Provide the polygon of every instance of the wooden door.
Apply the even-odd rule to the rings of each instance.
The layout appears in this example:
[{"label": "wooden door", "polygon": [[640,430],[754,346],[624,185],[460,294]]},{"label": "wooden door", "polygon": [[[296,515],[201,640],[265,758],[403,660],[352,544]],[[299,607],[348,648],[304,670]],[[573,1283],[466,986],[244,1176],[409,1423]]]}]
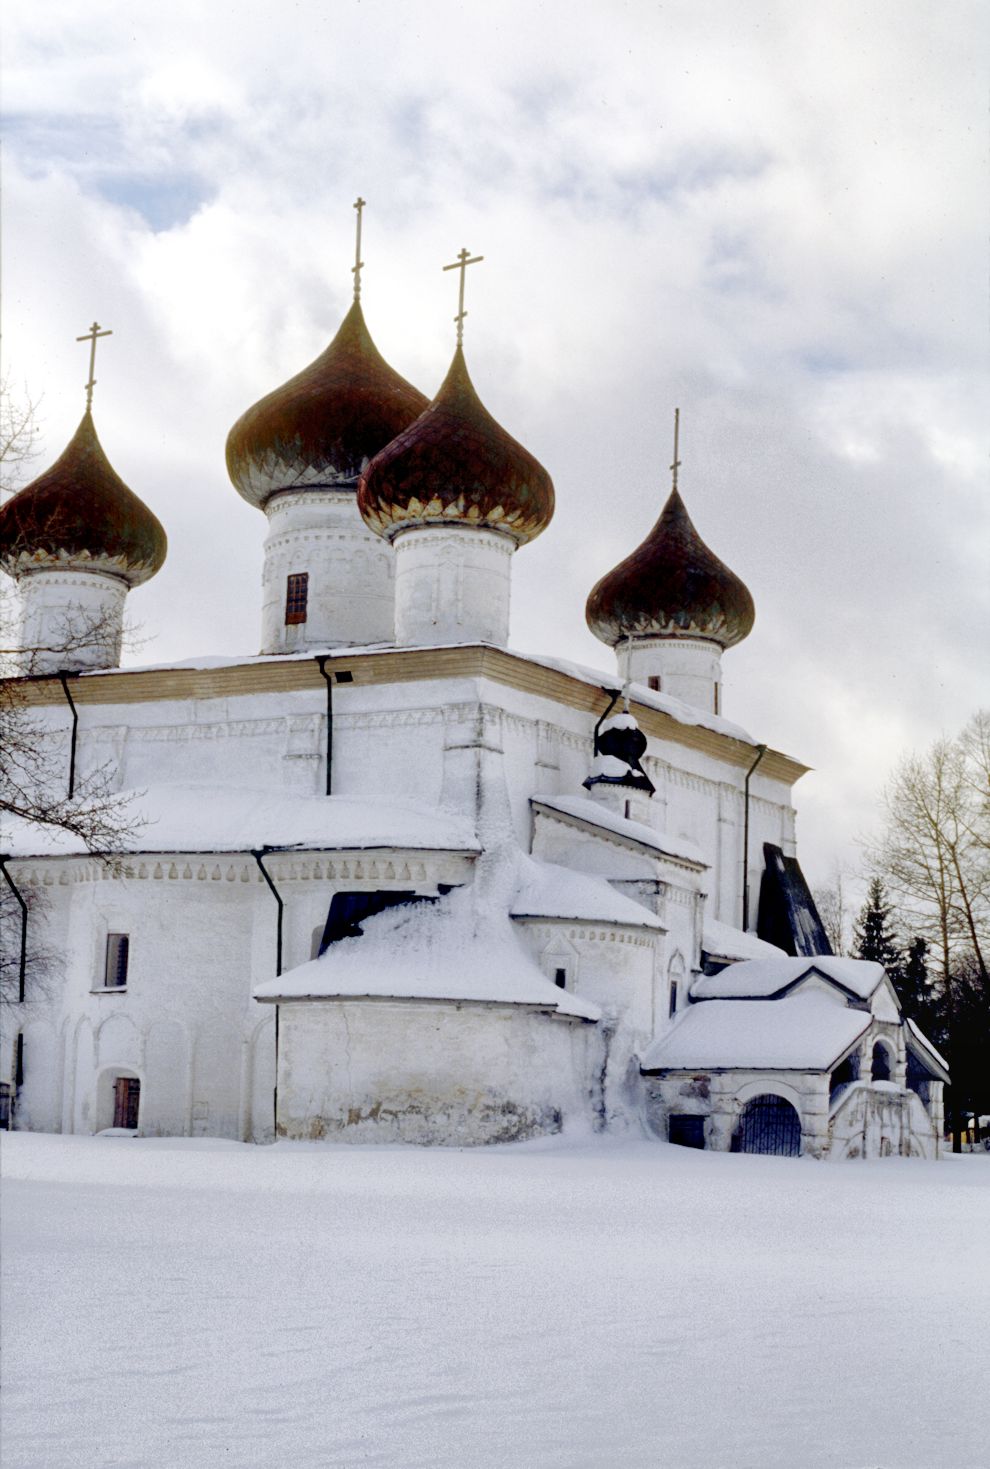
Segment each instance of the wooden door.
[{"label": "wooden door", "polygon": [[137,1130],[140,1099],[140,1082],[138,1078],[118,1077],[114,1085],[114,1127],[132,1130]]}]

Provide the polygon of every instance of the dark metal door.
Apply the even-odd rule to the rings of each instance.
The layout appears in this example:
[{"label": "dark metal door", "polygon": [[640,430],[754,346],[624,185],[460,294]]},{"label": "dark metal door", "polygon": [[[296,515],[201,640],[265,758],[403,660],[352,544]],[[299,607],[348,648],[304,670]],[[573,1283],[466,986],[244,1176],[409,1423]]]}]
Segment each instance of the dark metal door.
[{"label": "dark metal door", "polygon": [[801,1128],[799,1115],[793,1106],[783,1098],[768,1093],[754,1098],[743,1107],[732,1151],[779,1156],[799,1156],[801,1148]]},{"label": "dark metal door", "polygon": [[114,1127],[132,1130],[137,1130],[140,1098],[140,1081],[136,1078],[118,1077],[114,1084]]}]

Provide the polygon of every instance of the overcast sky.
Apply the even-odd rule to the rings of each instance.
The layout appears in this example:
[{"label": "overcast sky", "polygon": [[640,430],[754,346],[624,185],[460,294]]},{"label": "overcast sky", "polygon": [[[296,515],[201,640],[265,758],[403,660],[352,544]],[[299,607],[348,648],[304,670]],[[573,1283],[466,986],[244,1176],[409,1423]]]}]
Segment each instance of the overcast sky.
[{"label": "overcast sky", "polygon": [[241,501],[224,472],[224,438],[239,413],[322,351],[350,301],[355,196],[366,198],[363,302],[371,332],[388,361],[432,396],[452,354],[456,280],[440,270],[464,244],[486,259],[469,273],[466,348],[473,379],[489,410],[550,469],[558,496],[552,527],[515,557],[513,645],[613,670],[612,654],[585,629],[584,600],[594,581],[643,539],[667,494],[674,405],[682,408],[681,490],[702,537],[751,587],[758,614],[753,635],[724,658],[726,715],[816,768],[797,787],[801,860],[813,882],[859,860],[855,839],[875,822],[875,796],[898,756],[960,726],[990,695],[990,544],[986,438],[988,374],[987,5],[906,0],[704,0],[457,4],[442,0],[321,0],[145,4],[121,0],[10,0],[4,38],[3,352],[7,372],[41,402],[42,468],[64,448],[83,410],[87,349],[73,341],[95,318],[114,332],[98,353],[95,420],[110,461],[166,525],[171,547],[164,571],[129,601],[148,641],[131,662],[257,651],[264,516]]}]

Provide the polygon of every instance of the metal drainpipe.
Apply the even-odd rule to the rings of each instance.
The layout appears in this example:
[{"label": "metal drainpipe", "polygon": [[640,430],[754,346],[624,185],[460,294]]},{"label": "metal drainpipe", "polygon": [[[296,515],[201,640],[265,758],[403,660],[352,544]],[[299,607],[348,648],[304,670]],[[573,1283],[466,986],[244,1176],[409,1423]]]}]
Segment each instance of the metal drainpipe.
[{"label": "metal drainpipe", "polygon": [[757,747],[757,756],[745,776],[744,787],[743,885],[742,898],[742,932],[748,931],[749,911],[749,868],[748,864],[749,848],[750,804],[750,779],[766,753],[768,746],[760,743]]},{"label": "metal drainpipe", "polygon": [[70,760],[68,796],[71,800],[74,793],[78,720],[78,712],[69,689],[67,680],[70,676],[79,677],[77,672],[59,670],[56,675],[60,682],[72,714],[72,728],[70,750]]},{"label": "metal drainpipe", "polygon": [[327,655],[317,655],[315,660],[326,683],[327,697],[326,773],[325,792],[327,796],[332,795],[332,764],[333,742],[333,690],[332,675],[328,673],[326,667]]},{"label": "metal drainpipe", "polygon": [[[263,877],[276,901],[277,907],[276,964],[276,978],[282,971],[283,918],[284,903],[263,863],[263,857],[274,849],[265,846],[261,849],[252,849],[251,854],[254,858]],[[273,1133],[277,1140],[278,1109],[278,1058],[279,1036],[279,1004],[275,1003],[275,1080],[273,1090]]]},{"label": "metal drainpipe", "polygon": [[0,855],[0,871],[21,909],[21,924],[18,991],[18,1002],[23,1003],[25,999],[26,955],[28,916],[28,907],[26,901],[15,884],[7,868],[7,864],[10,859],[7,855]]},{"label": "metal drainpipe", "polygon": [[602,687],[602,693],[611,695],[610,701],[606,708],[597,721],[594,727],[593,744],[593,754],[597,756],[599,752],[599,734],[601,726],[609,715],[620,697],[623,690],[614,690]]}]

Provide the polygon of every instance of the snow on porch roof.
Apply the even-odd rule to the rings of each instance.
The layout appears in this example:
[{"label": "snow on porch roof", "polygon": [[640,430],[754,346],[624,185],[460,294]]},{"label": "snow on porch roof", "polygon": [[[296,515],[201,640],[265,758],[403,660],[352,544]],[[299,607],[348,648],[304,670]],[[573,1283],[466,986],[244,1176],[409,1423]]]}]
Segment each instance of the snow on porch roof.
[{"label": "snow on porch roof", "polygon": [[769,998],[787,989],[809,973],[816,972],[860,999],[867,1000],[886,976],[883,966],[870,961],[818,955],[812,956],[756,958],[733,964],[716,975],[698,977],[691,989],[692,998],[705,1000],[720,998],[750,999]]},{"label": "snow on porch roof", "polygon": [[600,1009],[550,982],[525,950],[506,915],[479,914],[471,890],[461,888],[436,904],[419,904],[391,909],[363,922],[361,936],[333,943],[323,955],[255,988],[254,997],[260,1001],[359,998],[382,998],[493,1003],[529,1006],[588,1020],[599,1020]]},{"label": "snow on porch roof", "polygon": [[[472,825],[459,817],[414,802],[376,796],[301,796],[270,788],[226,787],[211,785],[162,785],[131,793],[125,816],[139,827],[121,848],[128,852],[246,852],[266,846],[304,850],[349,850],[386,849],[476,852],[480,849]],[[82,855],[84,844],[63,831],[49,832],[27,821],[4,818],[4,845],[13,857]]]},{"label": "snow on porch roof", "polygon": [[871,1014],[837,1004],[819,991],[776,1000],[713,1000],[690,1006],[670,1032],[647,1049],[640,1062],[642,1071],[682,1070],[695,1068],[828,1070],[871,1025]]},{"label": "snow on porch roof", "polygon": [[603,832],[643,849],[684,862],[699,869],[709,867],[700,848],[686,838],[671,837],[641,822],[621,817],[591,798],[574,795],[541,795],[531,797],[531,803],[535,809],[542,808],[587,827],[597,827]]},{"label": "snow on porch roof", "polygon": [[604,879],[586,875],[556,864],[524,856],[520,860],[518,881],[510,909],[511,916],[517,918],[569,919],[649,928],[664,931],[664,924],[644,906],[618,892]]}]

